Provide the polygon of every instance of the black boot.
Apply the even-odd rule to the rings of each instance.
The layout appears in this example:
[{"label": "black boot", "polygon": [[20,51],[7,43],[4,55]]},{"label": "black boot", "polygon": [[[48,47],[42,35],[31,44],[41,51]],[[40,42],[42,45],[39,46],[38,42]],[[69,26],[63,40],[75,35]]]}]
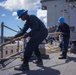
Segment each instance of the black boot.
[{"label": "black boot", "polygon": [[29,69],[29,65],[21,64],[23,65],[17,66],[13,69],[15,70],[22,71],[28,71]]},{"label": "black boot", "polygon": [[32,63],[36,63],[38,65],[43,65],[43,63],[42,59],[39,59],[35,61]]},{"label": "black boot", "polygon": [[61,59],[66,59],[67,54],[65,53],[67,52],[63,52],[61,57],[58,58]]},{"label": "black boot", "polygon": [[61,53],[60,56],[63,56]]}]

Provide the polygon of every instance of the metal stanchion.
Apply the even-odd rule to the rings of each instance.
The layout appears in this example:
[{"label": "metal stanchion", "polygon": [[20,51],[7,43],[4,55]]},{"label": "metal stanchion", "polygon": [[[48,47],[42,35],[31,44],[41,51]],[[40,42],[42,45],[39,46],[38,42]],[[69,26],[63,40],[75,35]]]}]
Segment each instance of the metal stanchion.
[{"label": "metal stanchion", "polygon": [[[4,23],[2,21],[1,26],[1,45],[3,43],[3,27]],[[3,58],[3,47],[1,46],[0,48],[1,54],[1,58]]]}]

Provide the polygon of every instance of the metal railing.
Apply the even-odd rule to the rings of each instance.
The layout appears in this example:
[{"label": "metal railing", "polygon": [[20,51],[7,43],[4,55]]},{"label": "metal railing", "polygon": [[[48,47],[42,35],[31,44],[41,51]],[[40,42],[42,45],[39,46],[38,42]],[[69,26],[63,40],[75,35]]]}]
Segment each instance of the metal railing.
[{"label": "metal railing", "polygon": [[[4,36],[4,27],[14,32],[18,33],[19,32],[5,25],[4,24],[2,21],[0,28],[1,30],[0,34],[1,32],[0,37],[1,44],[5,43],[4,42],[4,38],[3,40]],[[5,58],[3,57],[4,49],[3,51],[3,46],[1,46],[0,49],[1,58]],[[19,53],[19,42],[18,40],[17,47],[17,53]],[[7,55],[7,53],[9,52],[5,51]],[[13,53],[13,50],[10,51]],[[6,46],[6,48],[7,48],[7,47]],[[13,48],[14,48],[14,47],[13,46]],[[20,46],[20,48],[21,48],[21,47]],[[13,55],[13,54],[12,53],[12,55]],[[10,56],[11,58],[11,55]]]}]

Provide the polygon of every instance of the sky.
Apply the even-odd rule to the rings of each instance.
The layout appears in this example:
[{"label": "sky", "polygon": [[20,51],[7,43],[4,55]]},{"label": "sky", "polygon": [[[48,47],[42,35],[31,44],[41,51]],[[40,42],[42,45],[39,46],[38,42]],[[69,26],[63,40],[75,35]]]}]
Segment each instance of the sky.
[{"label": "sky", "polygon": [[[17,14],[17,12],[16,14],[17,10],[22,9],[28,10],[28,14],[30,15],[33,14],[37,16],[37,17],[43,21],[47,28],[47,11],[45,10],[41,10],[41,5],[40,0],[0,0],[0,25],[2,21],[3,22],[5,23],[3,24],[15,30],[19,31],[19,30],[18,26],[22,28],[24,25],[24,23],[27,21],[23,21],[20,19],[18,19]],[[4,28],[4,36],[14,36],[16,33],[17,35],[17,33],[7,29],[8,28]]]}]

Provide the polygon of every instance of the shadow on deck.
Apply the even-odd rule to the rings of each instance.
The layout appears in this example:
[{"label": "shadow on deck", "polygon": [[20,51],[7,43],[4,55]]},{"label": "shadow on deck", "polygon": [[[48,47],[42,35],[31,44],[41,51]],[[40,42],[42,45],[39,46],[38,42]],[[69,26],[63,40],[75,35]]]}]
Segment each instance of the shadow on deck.
[{"label": "shadow on deck", "polygon": [[22,62],[20,58],[14,60],[6,66],[0,69],[0,75],[76,75],[76,70],[75,72],[76,68],[76,55],[70,55],[69,53],[67,59],[60,60],[58,59],[59,55],[59,53],[51,53],[53,54],[42,55],[43,61],[43,66],[38,66],[32,62],[32,61],[36,59],[36,57],[32,57],[29,63],[30,70],[28,71],[18,71],[14,70],[14,67],[21,64]]}]

